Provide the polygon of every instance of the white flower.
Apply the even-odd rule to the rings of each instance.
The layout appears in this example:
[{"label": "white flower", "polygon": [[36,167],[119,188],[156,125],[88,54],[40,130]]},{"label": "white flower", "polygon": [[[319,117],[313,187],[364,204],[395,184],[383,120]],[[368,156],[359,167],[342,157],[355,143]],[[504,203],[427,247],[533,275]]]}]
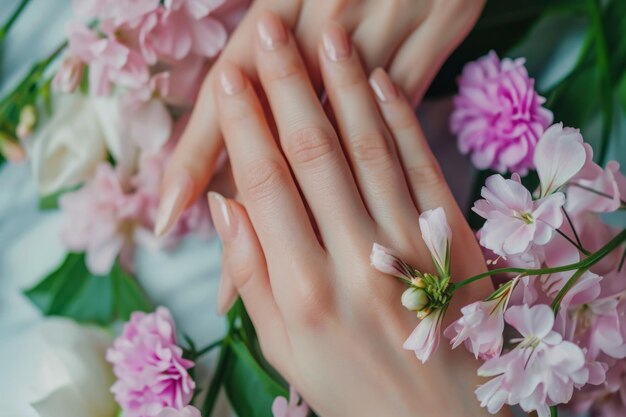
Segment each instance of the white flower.
[{"label": "white flower", "polygon": [[451,230],[448,224],[445,212],[443,208],[439,207],[435,209],[425,211],[420,215],[419,222],[422,237],[431,255],[439,273],[445,276],[449,276],[450,248],[451,234]]},{"label": "white flower", "polygon": [[2,347],[2,355],[0,359],[0,369],[3,369],[1,386],[3,400],[8,402],[7,408],[17,410],[25,415],[43,417],[114,417],[117,413],[117,406],[109,390],[114,380],[110,365],[105,360],[106,349],[112,342],[112,338],[105,332],[94,327],[82,326],[65,319],[47,319],[37,324],[27,332],[18,336]]}]

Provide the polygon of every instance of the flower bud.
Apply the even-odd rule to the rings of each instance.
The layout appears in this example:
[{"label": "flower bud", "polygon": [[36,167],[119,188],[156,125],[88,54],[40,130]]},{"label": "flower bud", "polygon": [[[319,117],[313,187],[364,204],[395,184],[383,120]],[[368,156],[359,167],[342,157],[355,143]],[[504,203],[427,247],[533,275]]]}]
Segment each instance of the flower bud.
[{"label": "flower bud", "polygon": [[17,136],[21,139],[25,139],[31,134],[36,123],[36,113],[35,108],[31,105],[27,105],[22,108],[20,113],[18,127],[17,125],[16,132]]},{"label": "flower bud", "polygon": [[401,299],[402,305],[409,310],[414,311],[420,311],[428,304],[429,300],[427,295],[422,289],[411,287],[403,292]]},{"label": "flower bud", "polygon": [[81,82],[83,75],[84,65],[77,57],[67,57],[62,63],[58,71],[53,80],[52,84],[55,90],[65,93],[69,93],[74,92]]},{"label": "flower bud", "polygon": [[11,139],[7,136],[0,133],[0,152],[9,162],[14,163],[19,163],[23,161],[26,157],[26,152],[19,142]]}]

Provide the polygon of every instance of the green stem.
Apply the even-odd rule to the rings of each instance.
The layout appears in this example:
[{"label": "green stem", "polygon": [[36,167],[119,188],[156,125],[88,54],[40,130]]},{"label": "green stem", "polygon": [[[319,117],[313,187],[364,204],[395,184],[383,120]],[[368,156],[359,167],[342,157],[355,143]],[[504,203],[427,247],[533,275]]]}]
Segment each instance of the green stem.
[{"label": "green stem", "polygon": [[569,290],[577,283],[580,278],[587,270],[586,268],[581,268],[574,273],[568,280],[558,293],[553,302],[551,306],[554,311],[555,315],[557,314],[560,308],[560,304],[562,300]]},{"label": "green stem", "polygon": [[558,417],[558,410],[557,406],[551,406],[550,409],[550,416],[553,417]]},{"label": "green stem", "polygon": [[221,339],[214,342],[202,349],[195,353],[197,358],[209,352],[215,348],[221,345],[224,341],[224,339]]},{"label": "green stem", "polygon": [[228,336],[224,339],[214,375],[201,408],[201,416],[210,416],[213,410],[226,373],[232,352],[230,345]]},{"label": "green stem", "polygon": [[8,33],[23,11],[24,9],[31,0],[22,0],[21,2],[2,28],[0,30],[0,41],[2,41]]},{"label": "green stem", "polygon": [[602,104],[602,132],[599,155],[599,160],[600,164],[604,163],[607,155],[609,140],[612,127],[613,107],[611,88],[611,78],[608,49],[606,40],[603,29],[601,10],[601,5],[599,0],[588,0],[588,7],[591,23],[596,40],[596,55],[597,65],[600,71],[600,96]]},{"label": "green stem", "polygon": [[494,275],[509,273],[515,273],[526,276],[535,275],[542,275],[551,273],[575,270],[583,268],[588,269],[612,251],[621,245],[626,239],[626,228],[604,246],[586,258],[576,263],[550,268],[540,268],[536,269],[520,268],[510,267],[512,268],[501,268],[488,271],[450,285],[453,292],[462,287],[479,280]]}]

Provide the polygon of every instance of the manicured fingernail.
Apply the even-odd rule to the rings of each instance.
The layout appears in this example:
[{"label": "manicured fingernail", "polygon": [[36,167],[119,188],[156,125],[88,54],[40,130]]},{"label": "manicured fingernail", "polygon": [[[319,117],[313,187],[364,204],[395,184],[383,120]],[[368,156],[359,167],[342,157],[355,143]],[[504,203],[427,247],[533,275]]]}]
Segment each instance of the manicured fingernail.
[{"label": "manicured fingernail", "polygon": [[233,241],[237,234],[237,224],[236,219],[226,199],[221,195],[215,192],[209,192],[208,197],[210,210],[215,227],[223,243]]},{"label": "manicured fingernail", "polygon": [[232,96],[237,94],[243,90],[245,86],[245,80],[243,75],[240,69],[234,65],[229,63],[225,63],[221,69],[220,78],[220,82],[225,93]]},{"label": "manicured fingernail", "polygon": [[379,68],[374,70],[370,77],[369,81],[372,89],[376,95],[379,100],[383,102],[387,102],[391,101],[396,98],[398,94],[397,90],[384,70]]},{"label": "manicured fingernail", "polygon": [[156,218],[154,230],[154,234],[158,237],[162,236],[168,232],[177,221],[185,209],[188,202],[191,197],[193,186],[192,180],[188,173],[183,173],[176,178],[173,182],[167,184],[162,196]]},{"label": "manicured fingernail", "polygon": [[332,61],[339,61],[348,58],[351,54],[351,44],[344,29],[339,24],[331,23],[326,26],[322,35],[322,42],[324,50],[328,58]]},{"label": "manicured fingernail", "polygon": [[257,25],[257,27],[259,38],[263,47],[268,50],[274,50],[287,42],[288,36],[284,24],[278,16],[269,12],[263,12],[259,18]]},{"label": "manicured fingernail", "polygon": [[218,292],[217,309],[218,314],[223,315],[228,312],[236,300],[237,296],[237,292],[228,273],[224,271],[221,276],[220,281]]}]

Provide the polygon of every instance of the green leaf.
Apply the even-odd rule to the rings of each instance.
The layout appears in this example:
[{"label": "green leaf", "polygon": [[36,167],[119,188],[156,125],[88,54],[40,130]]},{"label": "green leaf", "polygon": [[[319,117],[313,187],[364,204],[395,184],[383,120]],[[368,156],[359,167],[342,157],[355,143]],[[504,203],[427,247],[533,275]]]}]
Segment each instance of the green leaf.
[{"label": "green leaf", "polygon": [[606,6],[602,12],[602,28],[606,42],[610,71],[610,78],[613,84],[617,84],[626,70],[626,1],[622,0],[612,0]]},{"label": "green leaf", "polygon": [[233,354],[229,362],[224,381],[224,387],[232,405],[239,417],[272,417],[271,407],[274,400],[278,395],[288,398],[288,390],[269,375],[256,360],[243,341],[237,337],[231,337],[229,345]]},{"label": "green leaf", "polygon": [[123,271],[120,266],[116,263],[108,275],[102,276],[91,274],[85,264],[84,254],[70,253],[59,267],[35,286],[23,292],[46,316],[59,316],[71,318],[80,322],[94,323],[102,325],[107,325],[119,320],[127,320],[133,311],[152,311],[152,306],[133,278]]}]

